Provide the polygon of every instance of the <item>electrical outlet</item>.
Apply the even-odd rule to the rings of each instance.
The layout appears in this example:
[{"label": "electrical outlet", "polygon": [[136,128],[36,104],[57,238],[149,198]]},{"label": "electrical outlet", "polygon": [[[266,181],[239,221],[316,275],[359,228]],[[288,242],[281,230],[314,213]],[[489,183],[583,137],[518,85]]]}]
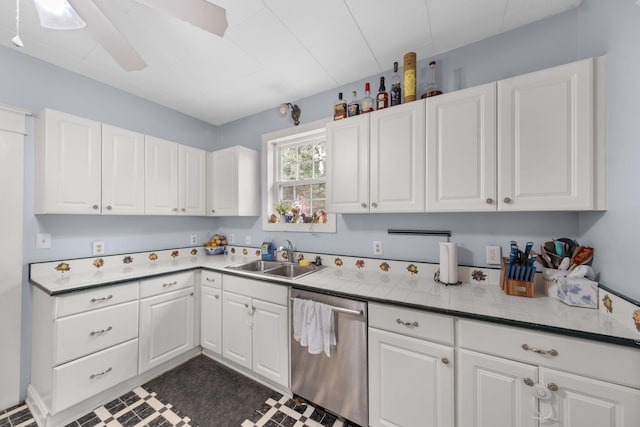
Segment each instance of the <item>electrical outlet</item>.
[{"label": "electrical outlet", "polygon": [[194,234],[190,236],[190,241],[191,245],[197,245],[198,243],[198,236]]},{"label": "electrical outlet", "polygon": [[500,246],[492,245],[488,245],[490,246],[486,246],[486,263],[489,264],[501,264],[501,248]]},{"label": "electrical outlet", "polygon": [[95,256],[100,255],[104,255],[105,251],[105,245],[104,241],[93,241],[92,244],[92,255]]},{"label": "electrical outlet", "polygon": [[51,247],[51,235],[49,234],[37,234],[36,237],[36,248],[39,249],[50,249]]},{"label": "electrical outlet", "polygon": [[382,255],[382,242],[380,241],[373,241],[373,255]]},{"label": "electrical outlet", "polygon": [[227,238],[227,242],[230,244],[234,244],[235,242],[235,236],[232,232],[231,234],[229,234]]},{"label": "electrical outlet", "polygon": [[250,235],[246,235],[245,238],[245,245],[249,246],[250,244],[251,246],[251,237]]}]

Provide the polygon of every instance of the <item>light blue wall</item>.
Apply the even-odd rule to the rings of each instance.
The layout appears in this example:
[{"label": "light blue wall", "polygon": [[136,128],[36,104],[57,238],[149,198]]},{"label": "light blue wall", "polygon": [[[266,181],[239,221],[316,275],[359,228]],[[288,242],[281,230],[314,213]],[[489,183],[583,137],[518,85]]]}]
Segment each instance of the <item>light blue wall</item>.
[{"label": "light blue wall", "polygon": [[[437,262],[437,238],[386,235],[387,228],[447,229],[453,231],[453,239],[461,244],[460,263],[484,266],[484,246],[498,243],[505,251],[509,240],[542,242],[550,238],[564,236],[573,237],[596,248],[594,266],[603,283],[635,299],[640,299],[640,287],[628,266],[635,264],[635,243],[639,240],[640,196],[636,183],[640,181],[637,164],[640,160],[640,111],[637,100],[640,96],[640,9],[633,0],[584,0],[580,9],[438,56],[438,83],[447,92],[593,56],[607,54],[609,210],[605,213],[547,213],[338,215],[337,234],[263,233],[258,218],[103,217],[50,215],[37,217],[33,213],[33,119],[28,120],[28,135],[26,139],[24,253],[25,263],[37,261],[90,256],[91,240],[105,240],[108,254],[188,245],[188,235],[197,233],[202,241],[211,232],[234,233],[238,242],[244,242],[244,235],[250,235],[254,245],[271,238],[278,244],[288,237],[302,250],[370,256],[373,240],[382,240],[385,258]],[[209,150],[239,144],[259,149],[262,134],[291,126],[290,119],[279,119],[274,109],[215,128],[197,120],[22,54],[13,49],[0,47],[0,103],[18,106],[36,112],[44,106]],[[336,92],[362,91],[365,81],[371,81],[375,90],[380,75],[375,76],[301,100],[281,100],[295,102],[302,108],[302,123],[329,117]],[[25,280],[24,293],[22,367],[23,397],[29,380],[30,346],[30,323],[29,287]],[[49,250],[35,250],[34,243],[37,232],[52,233],[53,247]],[[419,81],[427,81],[426,60],[419,64]],[[398,52],[399,60],[405,52]]]}]

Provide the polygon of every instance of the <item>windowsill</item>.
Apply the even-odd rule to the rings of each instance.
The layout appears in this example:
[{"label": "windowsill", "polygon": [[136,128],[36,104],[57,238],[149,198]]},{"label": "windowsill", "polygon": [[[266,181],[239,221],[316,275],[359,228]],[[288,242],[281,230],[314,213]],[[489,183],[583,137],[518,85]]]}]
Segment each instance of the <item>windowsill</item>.
[{"label": "windowsill", "polygon": [[263,230],[266,231],[300,232],[315,233],[335,233],[336,229],[335,214],[332,222],[324,223],[284,223],[263,223]]}]

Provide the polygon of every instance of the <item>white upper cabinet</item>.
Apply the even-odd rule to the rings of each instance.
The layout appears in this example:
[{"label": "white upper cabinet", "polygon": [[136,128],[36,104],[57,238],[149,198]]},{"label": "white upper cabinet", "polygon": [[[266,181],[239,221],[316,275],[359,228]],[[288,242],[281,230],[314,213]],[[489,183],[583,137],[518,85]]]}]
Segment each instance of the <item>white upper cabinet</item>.
[{"label": "white upper cabinet", "polygon": [[425,210],[425,122],[424,101],[414,102],[327,124],[327,204],[329,212],[344,213],[361,213],[420,212]]},{"label": "white upper cabinet", "polygon": [[179,145],[179,165],[178,169],[179,175],[179,188],[178,192],[179,198],[180,215],[204,216],[206,207],[206,157],[207,153],[203,150],[183,145]]},{"label": "white upper cabinet", "polygon": [[35,181],[35,214],[101,214],[101,123],[45,108],[36,118]]},{"label": "white upper cabinet", "polygon": [[496,122],[496,82],[480,86],[453,92],[430,98],[426,100],[427,120],[427,175],[426,208],[428,212],[478,211],[496,211],[497,174],[496,163],[497,159]]},{"label": "white upper cabinet", "polygon": [[209,153],[207,159],[207,216],[259,216],[260,212],[259,201],[259,171],[258,152],[238,145],[229,148]]},{"label": "white upper cabinet", "polygon": [[[498,82],[499,127],[498,136],[498,210],[506,211],[559,210],[589,210],[598,208],[595,196],[596,161],[595,157],[594,132],[596,117],[594,113],[594,91],[596,87],[594,76],[594,59],[580,61],[504,80]],[[597,175],[602,178],[601,171]]]},{"label": "white upper cabinet", "polygon": [[146,136],[145,151],[145,213],[160,215],[205,215],[206,181],[205,177],[206,151],[154,137]]},{"label": "white upper cabinet", "polygon": [[102,214],[129,215],[140,215],[144,213],[145,176],[144,172],[145,140],[143,134],[103,124],[102,129]]}]

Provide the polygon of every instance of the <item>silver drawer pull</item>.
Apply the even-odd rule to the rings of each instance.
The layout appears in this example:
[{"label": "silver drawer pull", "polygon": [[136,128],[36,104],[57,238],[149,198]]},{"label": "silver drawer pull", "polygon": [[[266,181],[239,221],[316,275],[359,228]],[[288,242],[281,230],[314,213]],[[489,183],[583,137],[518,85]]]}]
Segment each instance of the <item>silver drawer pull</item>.
[{"label": "silver drawer pull", "polygon": [[208,277],[207,276],[206,281],[211,282],[215,282],[215,279]]},{"label": "silver drawer pull", "polygon": [[559,389],[559,387],[554,383],[549,383],[547,386],[547,388],[551,391],[557,392]]},{"label": "silver drawer pull", "polygon": [[548,350],[543,350],[532,347],[526,344],[522,344],[522,348],[527,351],[530,351],[543,355],[558,356],[559,353],[554,349]]},{"label": "silver drawer pull", "polygon": [[218,295],[214,295],[215,299],[219,299],[220,296]]},{"label": "silver drawer pull", "polygon": [[174,282],[168,283],[164,283],[162,286],[166,288],[167,287],[178,285],[176,284],[179,282],[175,281]]},{"label": "silver drawer pull", "polygon": [[90,301],[91,303],[95,303],[102,302],[109,300],[113,298],[113,295],[109,295],[105,297],[96,298],[92,298]]},{"label": "silver drawer pull", "polygon": [[523,380],[523,381],[526,385],[531,387],[535,384],[533,380],[531,378],[527,377],[526,376]]},{"label": "silver drawer pull", "polygon": [[441,360],[443,364],[448,365],[450,362],[448,358],[444,357]]},{"label": "silver drawer pull", "polygon": [[416,321],[412,322],[404,321],[399,318],[397,318],[396,321],[399,324],[401,324],[408,327],[418,327],[419,325],[420,324]]},{"label": "silver drawer pull", "polygon": [[100,335],[103,334],[112,330],[112,327],[110,326],[105,329],[94,331],[93,330],[90,334],[90,336]]},{"label": "silver drawer pull", "polygon": [[107,369],[97,373],[90,375],[90,379],[94,379],[98,377],[100,377],[112,371],[112,369],[111,367],[107,368]]}]

